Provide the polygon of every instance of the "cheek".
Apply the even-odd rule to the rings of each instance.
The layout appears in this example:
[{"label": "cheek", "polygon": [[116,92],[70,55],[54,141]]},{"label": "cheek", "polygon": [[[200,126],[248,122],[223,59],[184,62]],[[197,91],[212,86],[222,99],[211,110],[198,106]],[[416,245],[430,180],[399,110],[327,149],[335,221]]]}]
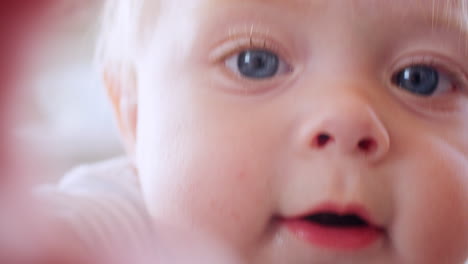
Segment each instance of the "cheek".
[{"label": "cheek", "polygon": [[[244,153],[238,152],[222,147],[223,142],[215,142],[211,139],[203,141],[199,138],[191,138],[195,144],[183,144],[184,150],[177,153],[177,148],[168,147],[167,151],[174,150],[174,153],[168,154],[162,163],[158,161],[158,155],[153,155],[154,161],[149,164],[149,160],[145,163],[146,167],[141,173],[143,187],[146,198],[147,205],[152,215],[156,220],[174,224],[185,227],[195,226],[201,231],[227,241],[231,244],[238,245],[249,244],[249,240],[258,237],[258,232],[267,220],[268,210],[268,180],[261,175],[267,175],[248,161],[250,157]],[[187,150],[197,154],[184,155]],[[244,233],[239,233],[241,229]]]},{"label": "cheek", "polygon": [[[268,220],[271,211],[270,192],[272,168],[266,165],[272,162],[264,150],[268,140],[263,137],[262,143],[258,142],[260,136],[254,131],[260,131],[247,126],[247,122],[228,111],[206,110],[206,106],[199,106],[180,97],[176,100],[152,102],[140,109],[137,155],[137,165],[147,206],[156,221],[188,227],[194,226],[239,246],[248,246]],[[223,117],[218,113],[223,113]]]},{"label": "cheek", "polygon": [[420,157],[415,159],[406,161],[408,165],[397,175],[398,181],[396,195],[396,217],[394,225],[395,229],[395,244],[399,246],[399,253],[406,259],[411,259],[410,263],[459,263],[466,259],[468,255],[468,162],[465,156],[446,147],[439,147],[433,145],[425,149],[424,153],[412,153],[412,157]]}]

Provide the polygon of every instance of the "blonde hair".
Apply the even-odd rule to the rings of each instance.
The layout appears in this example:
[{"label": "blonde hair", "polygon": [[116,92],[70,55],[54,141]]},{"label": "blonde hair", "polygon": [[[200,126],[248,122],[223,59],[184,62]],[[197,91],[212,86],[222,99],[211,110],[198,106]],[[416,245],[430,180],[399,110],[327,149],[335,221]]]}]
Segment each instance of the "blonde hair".
[{"label": "blonde hair", "polygon": [[[120,71],[119,68],[126,67],[127,64],[134,62],[139,52],[144,50],[144,46],[147,44],[149,35],[147,31],[151,29],[151,25],[155,25],[156,13],[158,9],[159,0],[106,0],[103,9],[101,21],[101,28],[99,33],[95,57],[95,64],[101,71],[104,67],[106,71]],[[151,12],[144,12],[147,10],[151,10]]]},{"label": "blonde hair", "polygon": [[462,20],[462,27],[464,27],[466,31],[468,27],[468,0],[461,0],[461,4]]}]

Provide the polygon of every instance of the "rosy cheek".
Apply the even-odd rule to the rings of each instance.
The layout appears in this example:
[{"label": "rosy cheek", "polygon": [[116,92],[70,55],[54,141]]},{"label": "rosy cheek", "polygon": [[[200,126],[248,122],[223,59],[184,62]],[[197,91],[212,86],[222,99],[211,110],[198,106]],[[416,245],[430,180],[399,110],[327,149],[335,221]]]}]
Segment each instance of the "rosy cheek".
[{"label": "rosy cheek", "polygon": [[[466,176],[463,172],[467,171],[468,167],[462,157],[439,150],[439,153],[447,153],[442,159],[437,159],[441,154],[426,153],[425,158],[432,158],[432,164],[428,166],[427,162],[415,161],[414,164],[419,162],[419,169],[416,165],[399,176],[401,181],[398,187],[396,216],[394,241],[400,254],[406,259],[411,259],[411,263],[434,263],[429,261],[440,260],[441,256],[446,256],[445,263],[456,263],[467,257],[468,239],[468,202],[466,180]],[[453,258],[452,262],[447,258]]]},{"label": "rosy cheek", "polygon": [[247,180],[248,180],[247,177],[248,179],[248,175],[245,171],[241,171],[241,172],[237,174],[237,182],[241,184]]}]

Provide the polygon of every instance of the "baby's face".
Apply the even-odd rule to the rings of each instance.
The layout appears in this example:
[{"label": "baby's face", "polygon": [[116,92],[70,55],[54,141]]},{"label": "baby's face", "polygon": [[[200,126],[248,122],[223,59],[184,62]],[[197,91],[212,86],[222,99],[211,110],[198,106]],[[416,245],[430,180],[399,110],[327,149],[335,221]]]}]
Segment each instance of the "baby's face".
[{"label": "baby's face", "polygon": [[204,232],[235,252],[247,263],[355,263],[452,264],[465,262],[468,255],[468,42],[458,14],[461,8],[457,1],[391,1],[187,0],[181,1],[166,1],[148,49],[137,63],[138,113],[136,161],[147,206],[155,221]]}]

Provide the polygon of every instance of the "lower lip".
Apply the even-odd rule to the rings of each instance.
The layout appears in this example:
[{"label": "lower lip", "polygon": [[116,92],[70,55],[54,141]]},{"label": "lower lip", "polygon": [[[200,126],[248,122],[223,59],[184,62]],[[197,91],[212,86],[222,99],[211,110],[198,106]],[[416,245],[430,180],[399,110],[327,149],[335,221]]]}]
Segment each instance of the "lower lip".
[{"label": "lower lip", "polygon": [[375,243],[382,235],[382,231],[374,227],[350,228],[346,228],[326,227],[303,220],[292,220],[290,221],[286,221],[286,225],[289,230],[298,237],[314,245],[319,247],[333,250],[350,251],[357,251],[368,247]]}]

